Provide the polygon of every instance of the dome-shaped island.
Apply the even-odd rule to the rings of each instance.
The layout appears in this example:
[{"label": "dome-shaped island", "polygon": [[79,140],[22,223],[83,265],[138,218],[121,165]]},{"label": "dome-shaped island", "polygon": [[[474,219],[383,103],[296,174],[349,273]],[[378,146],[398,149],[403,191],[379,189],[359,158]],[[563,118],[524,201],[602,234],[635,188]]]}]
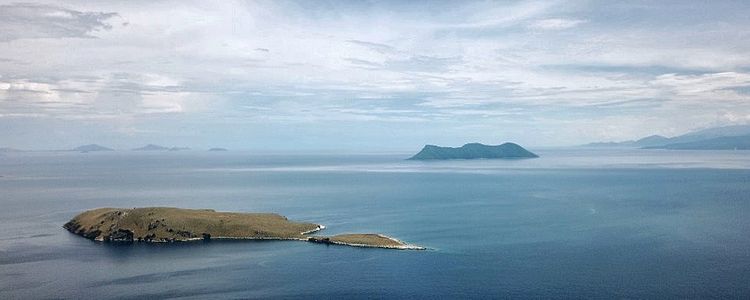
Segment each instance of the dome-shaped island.
[{"label": "dome-shaped island", "polygon": [[506,143],[499,145],[486,145],[479,143],[470,143],[457,148],[451,147],[443,147],[432,145],[427,145],[418,153],[408,160],[439,160],[462,159],[513,159],[536,158],[539,156],[514,143]]}]

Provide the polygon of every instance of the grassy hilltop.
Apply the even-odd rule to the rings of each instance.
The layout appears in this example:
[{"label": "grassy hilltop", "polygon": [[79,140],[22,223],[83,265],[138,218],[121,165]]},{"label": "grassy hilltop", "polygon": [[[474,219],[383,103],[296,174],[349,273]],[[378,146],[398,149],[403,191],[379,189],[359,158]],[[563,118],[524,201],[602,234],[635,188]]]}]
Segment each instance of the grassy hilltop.
[{"label": "grassy hilltop", "polygon": [[213,210],[200,210],[159,207],[149,208],[122,209],[118,208],[101,208],[88,211],[80,214],[63,226],[70,231],[88,238],[103,241],[150,241],[154,242],[183,241],[199,239],[222,238],[233,238],[262,239],[266,238],[281,239],[304,239],[303,233],[317,230],[322,227],[316,224],[291,222],[281,215],[270,213],[245,213],[217,212]]}]

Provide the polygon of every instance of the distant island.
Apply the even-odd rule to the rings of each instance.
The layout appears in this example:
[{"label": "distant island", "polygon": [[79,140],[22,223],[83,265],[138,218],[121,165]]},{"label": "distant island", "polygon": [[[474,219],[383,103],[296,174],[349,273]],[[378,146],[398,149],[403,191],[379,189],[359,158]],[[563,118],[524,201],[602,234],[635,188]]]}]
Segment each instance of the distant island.
[{"label": "distant island", "polygon": [[750,150],[750,125],[737,125],[722,127],[710,128],[692,132],[683,135],[672,137],[666,137],[658,135],[654,135],[633,141],[611,142],[602,142],[586,144],[585,147],[607,147],[630,148],[657,149],[684,150]]},{"label": "distant island", "polygon": [[4,147],[0,147],[0,153],[9,153],[26,152],[23,150],[12,148]]},{"label": "distant island", "polygon": [[418,153],[408,160],[439,160],[462,159],[512,159],[535,158],[539,156],[514,143],[506,143],[499,145],[486,145],[479,143],[470,143],[458,148],[448,147],[443,147],[432,145],[427,145]]},{"label": "distant island", "polygon": [[208,209],[185,209],[164,207],[130,208],[102,208],[90,210],[78,215],[62,226],[69,231],[92,240],[106,242],[182,242],[204,240],[299,240],[327,244],[396,249],[410,249],[419,250],[425,248],[408,244],[380,234],[345,234],[328,237],[322,236],[307,236],[325,228],[323,225],[288,221],[286,217],[272,213],[246,213],[218,212]]},{"label": "distant island", "polygon": [[169,149],[168,147],[165,147],[157,145],[151,144],[149,144],[142,147],[131,149],[134,151],[165,151]]},{"label": "distant island", "polygon": [[172,147],[167,150],[169,151],[177,151],[190,150],[190,148],[188,147]]},{"label": "distant island", "polygon": [[76,151],[84,153],[90,152],[105,151],[114,151],[113,149],[99,145],[95,144],[91,144],[87,145],[84,145],[71,149],[71,151]]},{"label": "distant island", "polygon": [[227,149],[223,148],[211,148],[207,151],[217,152],[226,151],[228,151]]},{"label": "distant island", "polygon": [[153,144],[149,144],[142,147],[131,149],[134,151],[175,151],[188,150],[191,148],[185,147],[166,147],[158,145]]}]

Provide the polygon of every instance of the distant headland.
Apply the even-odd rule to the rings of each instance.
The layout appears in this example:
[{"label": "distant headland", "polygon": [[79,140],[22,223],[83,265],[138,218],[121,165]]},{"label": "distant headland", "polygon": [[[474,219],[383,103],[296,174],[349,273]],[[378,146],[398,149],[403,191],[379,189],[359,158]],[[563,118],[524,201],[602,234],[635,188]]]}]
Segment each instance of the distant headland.
[{"label": "distant headland", "polygon": [[86,211],[76,216],[63,226],[68,231],[92,240],[106,242],[180,242],[204,240],[298,240],[326,244],[381,248],[421,250],[425,248],[408,244],[393,238],[378,234],[345,234],[328,237],[322,236],[307,236],[325,228],[323,225],[288,221],[286,217],[272,213],[248,213],[218,212],[208,209],[185,209],[164,207],[130,208],[102,208]]},{"label": "distant headland", "polygon": [[479,143],[470,143],[458,148],[450,147],[443,147],[432,145],[427,145],[418,153],[408,160],[439,160],[462,159],[512,159],[535,158],[539,156],[514,143],[506,143],[499,145],[486,145]]},{"label": "distant headland", "polygon": [[581,146],[588,147],[637,148],[650,149],[687,150],[750,150],[750,125],[735,125],[733,126],[717,127],[700,130],[673,137],[666,137],[658,135],[653,135],[633,141],[633,140],[617,142],[601,142],[591,143]]}]

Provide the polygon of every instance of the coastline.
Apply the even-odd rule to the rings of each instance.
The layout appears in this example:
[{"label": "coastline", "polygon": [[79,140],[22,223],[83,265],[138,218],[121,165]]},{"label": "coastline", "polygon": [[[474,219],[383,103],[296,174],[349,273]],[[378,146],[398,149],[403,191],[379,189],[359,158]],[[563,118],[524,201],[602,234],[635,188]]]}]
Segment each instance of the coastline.
[{"label": "coastline", "polygon": [[[357,243],[351,243],[331,240],[323,242],[317,239],[328,238],[321,236],[305,237],[301,238],[271,237],[236,237],[220,236],[207,238],[192,238],[168,240],[135,240],[128,242],[111,242],[112,243],[143,243],[147,244],[162,243],[166,244],[171,243],[188,243],[204,241],[210,241],[214,240],[221,241],[263,240],[294,241],[300,241],[318,244],[329,244],[354,247],[363,248],[377,248],[399,250],[426,250],[429,248],[406,243],[395,238],[380,234],[377,234],[378,236],[401,244],[402,245],[380,245]],[[106,241],[101,238],[91,239],[90,240],[101,243],[110,243],[111,241]],[[319,229],[306,232],[304,233],[306,234],[319,231],[326,228],[321,224]]]},{"label": "coastline", "polygon": [[[381,245],[373,245],[365,244],[349,243],[332,241],[326,244],[331,244],[347,246],[365,248],[381,248],[385,249],[404,250],[427,250],[427,248],[425,247],[415,245],[407,244],[399,246]],[[309,241],[315,243],[321,243],[317,242]]]},{"label": "coastline", "polygon": [[[364,248],[378,248],[400,250],[426,250],[428,248],[407,243],[392,237],[381,234],[370,234],[382,239],[387,240],[395,244],[380,244],[351,242],[335,240],[343,236],[347,236],[347,234],[343,234],[330,237],[309,237],[306,241],[314,243],[330,245],[330,244]],[[362,235],[360,234],[350,234],[353,235]]]}]

